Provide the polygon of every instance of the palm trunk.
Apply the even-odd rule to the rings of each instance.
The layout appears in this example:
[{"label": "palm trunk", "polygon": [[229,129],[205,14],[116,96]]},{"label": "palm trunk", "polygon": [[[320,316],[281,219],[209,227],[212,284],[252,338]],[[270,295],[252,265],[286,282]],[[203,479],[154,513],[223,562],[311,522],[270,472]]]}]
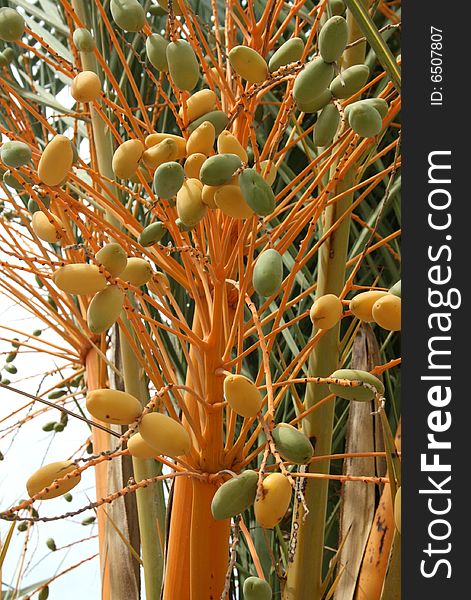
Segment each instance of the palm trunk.
[{"label": "palm trunk", "polygon": [[[163,561],[164,551],[163,544],[165,528],[165,507],[161,482],[159,481],[151,486],[137,490],[136,495],[140,536],[146,595],[147,600],[154,600],[160,598],[163,579]],[[137,358],[125,335],[120,336],[122,364],[125,391],[139,399],[144,407],[149,402],[148,386]],[[159,467],[154,459],[141,459],[133,457],[132,461],[133,465],[134,477],[137,482],[159,475]],[[127,319],[123,316],[124,325],[128,326]]]},{"label": "palm trunk", "polygon": [[[329,481],[308,478],[304,493],[309,513],[304,521],[304,508],[299,504],[295,505],[293,529],[297,531],[297,540],[295,550],[288,567],[286,584],[283,596],[285,600],[321,600],[324,556],[324,537]],[[350,216],[348,216],[321,247],[318,256],[318,284],[316,292],[317,298],[327,294],[340,294],[344,286],[350,228]],[[331,450],[335,403],[331,402],[323,405],[305,418],[303,422],[304,431],[314,446],[316,456],[329,455]],[[309,376],[329,377],[337,368],[339,356],[338,342],[339,338],[339,325],[324,334],[315,347],[309,359]],[[327,230],[347,212],[353,200],[353,192],[338,202],[328,207],[325,212],[325,230]],[[330,393],[327,385],[308,384],[304,403],[306,409],[311,407],[323,399]],[[345,52],[343,68],[363,62],[365,51],[364,43]],[[335,188],[335,195],[351,189],[355,178],[355,170],[353,166]],[[349,43],[363,36],[349,13],[347,18],[349,27]],[[310,470],[319,473],[328,473],[330,469],[330,460],[314,462]]]}]

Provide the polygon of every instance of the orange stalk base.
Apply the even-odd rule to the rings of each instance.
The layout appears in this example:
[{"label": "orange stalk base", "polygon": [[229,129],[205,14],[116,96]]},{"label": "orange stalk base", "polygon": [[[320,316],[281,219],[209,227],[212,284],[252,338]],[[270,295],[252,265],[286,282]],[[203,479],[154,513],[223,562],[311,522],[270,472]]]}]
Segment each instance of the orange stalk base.
[{"label": "orange stalk base", "polygon": [[193,497],[190,542],[190,572],[191,600],[219,600],[224,588],[226,572],[228,567],[229,541],[230,531],[230,520],[216,521],[213,517],[211,511],[211,502],[217,488],[214,484],[194,479],[193,484]]}]

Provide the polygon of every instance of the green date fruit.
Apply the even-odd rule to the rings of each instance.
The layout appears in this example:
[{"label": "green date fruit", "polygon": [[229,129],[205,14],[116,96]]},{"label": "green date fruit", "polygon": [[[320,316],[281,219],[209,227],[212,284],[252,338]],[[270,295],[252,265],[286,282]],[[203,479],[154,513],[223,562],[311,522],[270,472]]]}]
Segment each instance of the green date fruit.
[{"label": "green date fruit", "polygon": [[184,90],[189,91],[193,90],[198,82],[200,74],[199,65],[194,51],[190,44],[185,40],[178,40],[175,42],[170,42],[167,47],[166,54],[170,77],[175,86],[180,90]]},{"label": "green date fruit", "polygon": [[297,75],[293,88],[293,96],[296,103],[301,103],[305,104],[314,101],[312,100],[325,92],[332,80],[334,73],[334,68],[332,64],[327,64],[322,58],[318,57],[306,65],[304,69]]},{"label": "green date fruit", "polygon": [[252,470],[245,470],[245,471],[222,484],[216,492],[212,500],[211,509],[213,516],[216,520],[224,520],[235,516],[241,513],[254,503],[256,494],[258,478],[258,474]]},{"label": "green date fruit", "polygon": [[165,235],[166,229],[163,223],[159,221],[152,223],[143,229],[138,238],[138,242],[144,247],[148,247],[153,245],[161,241],[162,237]]},{"label": "green date fruit", "polygon": [[157,168],[154,175],[154,190],[157,196],[167,199],[174,197],[182,186],[185,180],[183,167],[177,162],[172,161],[164,163]]},{"label": "green date fruit", "polygon": [[394,284],[389,290],[389,293],[399,297],[400,299],[401,297],[401,280],[400,280]]},{"label": "green date fruit", "polygon": [[[378,378],[368,372],[360,370],[344,369],[340,369],[331,374],[330,378],[342,379],[352,381],[359,381],[368,384],[377,390],[378,393],[384,394],[384,385]],[[368,388],[362,386],[348,387],[337,384],[329,384],[329,388],[331,392],[344,399],[352,401],[369,401],[374,398],[375,392]]]},{"label": "green date fruit", "polygon": [[353,130],[359,135],[363,137],[372,137],[378,134],[382,128],[382,120],[378,111],[370,105],[359,102],[353,105],[348,113],[348,117],[349,123]]},{"label": "green date fruit", "polygon": [[27,164],[31,161],[32,155],[30,147],[23,142],[17,141],[7,141],[0,147],[0,158],[5,165],[11,168],[18,168]]},{"label": "green date fruit", "polygon": [[14,8],[4,7],[0,9],[0,39],[4,41],[11,42],[19,40],[23,35],[25,28],[25,22],[23,18]]},{"label": "green date fruit", "polygon": [[280,68],[289,64],[300,60],[304,51],[304,43],[302,39],[298,37],[293,37],[281,45],[272,56],[268,64],[270,73],[272,73]]},{"label": "green date fruit", "polygon": [[110,7],[112,17],[117,26],[127,32],[134,32],[141,31],[146,24],[146,18],[144,9],[140,3],[136,0],[111,0]]},{"label": "green date fruit", "polygon": [[242,194],[249,207],[257,214],[262,216],[266,216],[272,213],[275,208],[275,197],[272,188],[265,180],[262,175],[252,168],[247,168],[239,175],[239,183]]},{"label": "green date fruit", "polygon": [[168,63],[166,53],[167,47],[169,43],[164,37],[159,34],[151,34],[146,41],[146,53],[150,63],[158,70],[164,72],[168,71]]},{"label": "green date fruit", "polygon": [[252,281],[255,291],[260,295],[266,297],[271,296],[277,292],[281,286],[283,278],[283,267],[282,258],[279,252],[274,249],[268,249],[261,253],[257,259],[253,273]]},{"label": "green date fruit", "polygon": [[84,28],[79,28],[74,31],[73,36],[73,41],[77,49],[81,52],[93,52],[96,46],[96,43],[90,31]]},{"label": "green date fruit", "polygon": [[340,115],[337,107],[333,104],[328,104],[321,112],[315,125],[313,138],[314,144],[319,147],[328,146],[332,141],[338,128],[340,120]]},{"label": "green date fruit", "polygon": [[318,41],[319,45],[319,52],[324,62],[328,63],[332,63],[338,60],[344,51],[346,47],[348,39],[348,30],[347,21],[341,16],[336,15],[330,18],[323,26],[320,32]]},{"label": "green date fruit", "polygon": [[264,580],[257,577],[252,576],[247,578],[244,582],[243,591],[244,596],[244,600],[272,600],[272,590],[269,584]]},{"label": "green date fruit", "polygon": [[330,89],[334,97],[341,99],[348,98],[353,95],[363,88],[368,79],[370,71],[367,65],[360,64],[358,65],[353,65],[334,78],[330,85]]},{"label": "green date fruit", "polygon": [[219,136],[220,134],[225,128],[228,122],[228,115],[224,112],[219,110],[211,111],[192,121],[188,127],[188,131],[191,133],[204,122],[207,121],[213,125],[215,129],[215,135]]},{"label": "green date fruit", "polygon": [[234,154],[218,154],[207,159],[203,164],[200,171],[200,180],[204,185],[215,186],[223,185],[229,182],[234,172],[241,167],[242,163],[240,157]]},{"label": "green date fruit", "polygon": [[275,444],[277,450],[283,458],[296,464],[306,464],[313,456],[314,450],[311,443],[305,434],[296,428],[286,423],[280,423],[272,430],[272,434]]}]

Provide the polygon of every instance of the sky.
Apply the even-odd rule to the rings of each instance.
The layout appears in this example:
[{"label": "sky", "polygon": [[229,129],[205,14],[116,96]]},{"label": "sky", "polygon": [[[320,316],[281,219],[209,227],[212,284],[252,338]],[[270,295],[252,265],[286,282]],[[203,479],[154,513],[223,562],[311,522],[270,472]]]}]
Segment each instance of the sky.
[{"label": "sky", "polygon": [[[52,409],[22,426],[11,445],[12,436],[4,437],[5,429],[26,415],[26,409],[7,422],[1,419],[25,404],[25,397],[0,389],[0,450],[6,457],[0,464],[0,510],[6,509],[19,500],[27,497],[25,482],[34,471],[45,463],[68,459],[91,433],[85,424],[72,418],[63,432],[55,434],[42,431],[42,427],[46,422],[59,420],[60,413]],[[28,550],[25,584],[32,584],[49,578],[99,551],[97,539],[77,544],[68,549],[51,552],[46,545],[46,540],[52,536],[58,548],[71,543],[97,534],[97,525],[85,526],[80,522],[95,513],[88,511],[73,518],[34,525],[31,533]],[[87,562],[53,582],[50,587],[49,599],[86,600],[100,600],[99,561],[95,559]],[[22,352],[14,362],[18,369],[17,375],[8,375],[12,386],[35,395],[41,383],[43,372],[54,368],[59,365],[44,353]],[[30,332],[43,327],[42,323],[36,320],[19,305],[0,294],[0,367],[4,363],[5,355],[12,350],[11,344],[3,340],[14,335],[3,329],[3,325]],[[84,506],[95,500],[94,477],[91,469],[84,474],[79,485],[72,491],[73,501],[69,504],[62,497],[45,501],[36,505],[41,516],[59,515]],[[3,588],[8,588],[7,584],[15,586],[20,559],[26,538],[25,533],[15,531],[12,542],[8,551],[2,574]],[[71,107],[74,101],[66,88],[56,99],[65,106]],[[9,527],[8,523],[0,520],[0,540],[4,540]],[[49,378],[42,384],[41,391],[50,388],[60,377]],[[60,344],[60,339],[55,339],[51,332],[44,331],[43,336]],[[87,160],[88,148],[80,147],[81,157]]]},{"label": "sky", "polygon": [[[89,434],[88,426],[72,418],[62,433],[47,433],[41,430],[46,422],[58,420],[60,413],[51,409],[22,426],[12,442],[12,436],[4,437],[5,428],[12,425],[27,414],[25,409],[13,418],[0,423],[0,451],[6,456],[0,464],[0,510],[4,510],[22,498],[27,498],[25,482],[32,473],[43,464],[66,459],[82,444]],[[97,533],[97,525],[85,526],[80,523],[85,518],[94,514],[91,510],[70,519],[34,525],[30,536],[28,558],[34,550],[24,582],[30,584],[47,579],[98,551],[97,539],[78,544],[69,549],[52,552],[46,547],[46,540],[52,536],[58,548]],[[99,600],[100,596],[99,569],[98,560],[86,563],[51,584],[49,598],[53,600],[57,598]],[[43,353],[28,352],[20,354],[14,363],[18,369],[17,375],[9,375],[13,387],[36,394],[42,379],[41,373],[56,366],[55,361]],[[61,497],[35,504],[41,516],[58,515],[84,506],[95,499],[93,474],[91,469],[85,474],[80,483],[72,492],[73,500],[70,504]],[[10,300],[0,297],[0,324],[31,332],[37,328],[41,328],[41,324],[18,305],[14,305]],[[7,556],[2,575],[4,583],[14,585],[18,570],[18,563],[26,537],[25,533],[15,531]],[[0,389],[0,420],[25,404],[25,397]],[[5,356],[12,348],[10,343],[0,340],[0,359],[3,363]],[[44,382],[41,389],[46,390],[56,381],[60,381],[60,376],[51,376]],[[9,526],[5,521],[0,521],[0,536],[3,541]],[[0,337],[6,337],[7,332],[0,327]],[[43,332],[52,340],[53,335]]]}]

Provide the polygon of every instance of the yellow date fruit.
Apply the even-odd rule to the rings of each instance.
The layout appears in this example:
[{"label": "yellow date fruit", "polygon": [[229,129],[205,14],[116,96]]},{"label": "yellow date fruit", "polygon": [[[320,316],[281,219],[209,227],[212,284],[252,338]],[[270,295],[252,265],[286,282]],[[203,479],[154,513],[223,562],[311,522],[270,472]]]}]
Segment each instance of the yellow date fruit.
[{"label": "yellow date fruit", "polygon": [[288,479],[281,473],[272,473],[264,479],[263,484],[262,493],[260,497],[256,498],[254,506],[255,517],[258,523],[264,528],[273,528],[280,522],[286,513],[290,504],[292,493],[291,485]]},{"label": "yellow date fruit", "polygon": [[239,157],[243,164],[248,162],[248,158],[247,151],[243,147],[239,141],[230,131],[224,130],[219,134],[217,142],[217,149],[219,154],[233,154],[239,156]]},{"label": "yellow date fruit", "polygon": [[[191,123],[200,117],[214,110],[216,106],[217,96],[211,89],[202,89],[189,97],[186,101],[186,111],[187,121]],[[183,118],[184,112],[181,106],[179,113],[180,118]]]},{"label": "yellow date fruit", "polygon": [[317,328],[326,330],[330,329],[336,325],[342,317],[343,307],[341,300],[335,294],[325,294],[317,299],[312,306],[310,312],[310,318],[312,322]]},{"label": "yellow date fruit", "polygon": [[202,187],[201,182],[197,179],[187,179],[177,194],[176,205],[178,215],[182,223],[187,227],[193,227],[206,216],[207,207],[202,200]]},{"label": "yellow date fruit", "polygon": [[196,153],[203,154],[207,156],[213,151],[214,144],[216,136],[214,126],[210,121],[205,121],[200,125],[191,133],[186,145],[187,155],[189,156]]},{"label": "yellow date fruit", "polygon": [[129,439],[127,443],[127,447],[131,456],[138,458],[145,459],[154,459],[158,457],[158,453],[150,446],[143,439],[140,433],[136,433]]},{"label": "yellow date fruit", "polygon": [[127,264],[127,255],[123,248],[117,242],[112,242],[107,244],[96,253],[95,258],[98,264],[103,266],[113,277],[119,276],[125,268]]},{"label": "yellow date fruit", "polygon": [[87,323],[91,332],[95,334],[101,334],[108,330],[118,319],[122,309],[124,301],[124,293],[117,285],[110,285],[95,295],[89,305],[87,312]]},{"label": "yellow date fruit", "polygon": [[402,498],[401,487],[398,487],[395,497],[394,502],[394,520],[396,528],[401,535],[401,518]]},{"label": "yellow date fruit", "polygon": [[[57,480],[74,471],[77,467],[72,461],[60,461],[47,464],[42,467],[30,476],[26,483],[26,486],[29,496],[32,497],[39,493],[43,489],[52,485],[55,480]],[[72,489],[81,481],[81,475],[76,475],[57,485],[43,495],[41,499],[50,499],[58,497],[68,492]]]},{"label": "yellow date fruit", "polygon": [[184,166],[184,172],[186,177],[192,179],[199,179],[200,170],[207,157],[205,154],[199,153],[194,153],[189,156],[186,160]]},{"label": "yellow date fruit", "polygon": [[[51,243],[57,243],[61,238],[62,223],[60,221],[56,216],[50,213],[50,217],[48,216],[40,210],[37,210],[32,217],[32,229],[39,239]],[[51,224],[51,218],[53,222]]]},{"label": "yellow date fruit", "polygon": [[374,321],[381,327],[389,331],[399,331],[401,328],[401,298],[393,294],[388,293],[376,301],[374,305],[373,304],[372,314]]},{"label": "yellow date fruit", "polygon": [[56,186],[63,183],[72,166],[74,158],[74,150],[71,142],[66,136],[60,135],[56,135],[47,145],[41,156],[38,167],[38,174],[41,182],[49,186]]},{"label": "yellow date fruit", "polygon": [[91,71],[84,71],[80,73],[73,79],[71,87],[71,96],[78,102],[86,103],[91,102],[98,98],[102,90],[101,82],[97,74]]},{"label": "yellow date fruit", "polygon": [[145,148],[143,143],[139,140],[135,139],[131,139],[126,141],[119,146],[114,153],[112,160],[112,168],[115,175],[118,179],[128,179],[135,175],[144,152]]},{"label": "yellow date fruit", "polygon": [[83,295],[94,294],[100,291],[106,287],[106,281],[105,277],[100,271],[98,266],[92,264],[80,263],[75,264],[69,264],[61,267],[54,272],[53,279],[54,283],[60,290],[70,294]]},{"label": "yellow date fruit", "polygon": [[160,143],[165,140],[171,140],[176,143],[178,150],[177,156],[173,160],[179,160],[185,158],[186,154],[186,140],[182,137],[177,135],[164,133],[154,132],[156,133],[149,134],[145,139],[145,144],[146,148],[150,148]]},{"label": "yellow date fruit", "polygon": [[258,52],[251,48],[246,46],[235,46],[229,53],[229,60],[234,71],[242,78],[251,83],[260,83],[266,80],[268,76],[268,67],[265,60]]},{"label": "yellow date fruit", "polygon": [[353,315],[364,322],[372,322],[374,321],[372,313],[373,307],[377,300],[386,295],[388,293],[383,291],[371,290],[356,295],[350,302],[350,309]]},{"label": "yellow date fruit", "polygon": [[251,380],[239,374],[226,376],[224,382],[224,395],[230,407],[239,415],[249,418],[255,417],[260,411],[262,404],[262,398],[260,392]]},{"label": "yellow date fruit", "polygon": [[214,201],[217,207],[223,211],[227,215],[236,219],[246,219],[251,217],[254,213],[253,209],[246,202],[239,186],[240,185],[223,185],[217,189],[214,195]]},{"label": "yellow date fruit", "polygon": [[191,445],[190,435],[181,423],[168,416],[156,412],[145,414],[139,427],[139,432],[146,443],[150,446],[159,454],[165,455],[173,458],[187,454],[189,452]]},{"label": "yellow date fruit", "polygon": [[137,287],[144,285],[152,278],[152,269],[150,265],[146,260],[139,257],[129,257],[125,268],[120,275],[120,278]]},{"label": "yellow date fruit", "polygon": [[105,389],[96,389],[88,393],[86,399],[86,406],[91,415],[98,420],[107,423],[121,425],[128,425],[137,419],[142,412],[142,406],[138,399],[126,392],[113,389],[103,388]]},{"label": "yellow date fruit", "polygon": [[179,157],[179,148],[175,140],[168,138],[153,146],[146,149],[142,155],[142,159],[147,168],[151,170],[154,170],[164,163],[174,161]]}]

